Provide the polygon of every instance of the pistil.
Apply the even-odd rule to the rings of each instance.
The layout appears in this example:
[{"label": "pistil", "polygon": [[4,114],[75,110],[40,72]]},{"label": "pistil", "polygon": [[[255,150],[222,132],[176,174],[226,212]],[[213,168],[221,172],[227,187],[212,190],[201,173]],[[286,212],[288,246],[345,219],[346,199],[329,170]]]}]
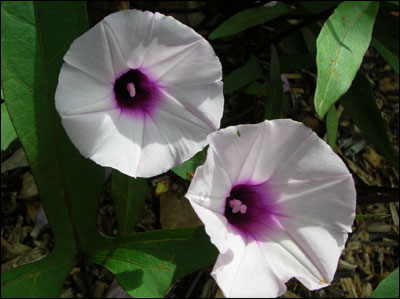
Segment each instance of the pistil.
[{"label": "pistil", "polygon": [[241,200],[235,199],[233,199],[229,201],[229,205],[232,209],[233,214],[234,213],[236,213],[240,212],[241,214],[245,214],[247,210],[247,206],[240,201]]},{"label": "pistil", "polygon": [[133,83],[129,82],[128,84],[127,82],[127,89],[130,95],[130,97],[133,97],[131,98],[135,97],[136,93],[136,91],[135,87]]}]

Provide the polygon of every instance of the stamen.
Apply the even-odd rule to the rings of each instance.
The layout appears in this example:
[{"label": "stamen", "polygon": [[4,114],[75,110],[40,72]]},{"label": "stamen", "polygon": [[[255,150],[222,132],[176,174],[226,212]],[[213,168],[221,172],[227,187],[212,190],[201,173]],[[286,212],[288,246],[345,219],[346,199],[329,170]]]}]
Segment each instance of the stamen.
[{"label": "stamen", "polygon": [[239,212],[239,210],[241,214],[245,214],[247,210],[247,206],[241,202],[241,201],[237,199],[234,199],[229,201],[229,204],[232,209],[232,212],[235,213]]},{"label": "stamen", "polygon": [[127,89],[130,95],[130,97],[133,97],[131,98],[135,97],[136,93],[136,91],[135,87],[133,83],[129,82],[128,84],[127,82]]}]

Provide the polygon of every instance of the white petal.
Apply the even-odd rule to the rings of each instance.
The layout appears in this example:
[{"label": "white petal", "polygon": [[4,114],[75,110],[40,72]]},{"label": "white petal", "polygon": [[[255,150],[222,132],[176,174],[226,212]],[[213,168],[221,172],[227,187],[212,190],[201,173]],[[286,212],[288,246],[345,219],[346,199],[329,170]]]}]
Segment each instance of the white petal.
[{"label": "white petal", "polygon": [[208,134],[214,130],[205,123],[202,123],[200,119],[191,114],[176,103],[172,101],[164,100],[150,117],[145,118],[145,127],[142,146],[142,151],[138,168],[138,174],[142,177],[150,177],[162,173],[192,157],[197,152],[206,146]]},{"label": "white petal", "polygon": [[351,227],[355,216],[356,194],[353,180],[351,174],[323,178],[316,180],[294,182],[277,186],[273,186],[274,191],[279,194],[278,204],[282,209],[282,213],[293,219],[300,219],[308,222],[312,225],[323,226],[333,230],[337,230],[343,232],[352,232]]},{"label": "white petal", "polygon": [[[331,147],[308,128],[301,123],[297,123],[297,128],[293,128],[293,133],[300,136],[304,136],[302,140],[297,139],[297,143],[292,143],[288,139],[286,147],[292,147],[292,153],[286,152],[281,156],[279,161],[274,164],[273,183],[293,182],[300,181],[334,177],[349,174],[347,167],[337,154],[332,151]],[[286,126],[289,127],[286,119],[279,123],[279,131],[282,132]],[[260,170],[267,165],[264,163],[260,165]]]},{"label": "white petal", "polygon": [[192,201],[219,214],[224,214],[225,208],[225,199],[228,197],[232,187],[232,184],[229,177],[226,173],[216,162],[214,158],[213,150],[209,147],[207,154],[207,162],[203,165],[197,168],[193,179],[189,187],[186,197]]},{"label": "white petal", "polygon": [[216,263],[211,274],[214,278],[226,297],[229,298],[233,297],[240,298],[270,298],[280,296],[286,291],[286,287],[282,281],[272,272],[269,265],[261,252],[261,248],[257,242],[253,240],[243,240],[240,235],[228,231],[228,245],[230,249],[225,253],[219,255]]},{"label": "white petal", "polygon": [[59,83],[57,87],[55,97],[56,109],[60,115],[69,114],[76,114],[102,111],[114,109],[116,105],[111,96],[112,94],[113,84],[105,83],[94,77],[85,73],[66,63],[64,63],[59,77]]},{"label": "white petal", "polygon": [[[239,181],[243,182],[252,177],[250,174],[239,176],[248,159],[255,159],[259,158],[262,149],[263,133],[263,125],[240,125],[238,126],[226,128],[214,133],[209,136],[210,146],[213,150],[214,159],[217,163],[217,167],[222,167],[226,172],[228,174],[233,185]],[[251,172],[251,174],[254,170],[254,167]]]},{"label": "white petal", "polygon": [[245,125],[226,128],[211,135],[210,140],[211,144],[219,154],[222,163],[234,181],[262,181],[271,180],[275,184],[285,183],[289,181],[304,180],[348,174],[348,170],[343,162],[330,148],[327,144],[308,128],[301,123],[286,119],[266,121],[257,125]]},{"label": "white petal", "polygon": [[[111,51],[114,64],[118,64],[118,60],[127,61],[130,68],[153,68],[160,64],[170,64],[178,57],[182,56],[182,53],[193,47],[198,42],[209,44],[197,33],[189,27],[177,21],[172,17],[163,15],[158,13],[144,12],[133,10],[127,10],[107,16],[104,20],[107,35],[110,41]],[[158,77],[160,68],[156,68],[153,73]]]},{"label": "white petal", "polygon": [[208,124],[208,126],[217,130],[220,126],[221,117],[223,113],[224,98],[223,95],[223,84],[220,82],[211,83],[203,85],[189,86],[169,86],[165,88],[165,93],[172,97],[182,105],[187,111],[196,116],[204,122]]},{"label": "white petal", "polygon": [[75,68],[80,70],[88,75],[96,78],[102,82],[109,84],[113,84],[115,79],[115,75],[118,70],[115,70],[112,59],[111,59],[109,43],[104,30],[103,22],[100,22],[88,31],[74,41],[64,57],[64,61]]},{"label": "white petal", "polygon": [[140,157],[143,129],[143,120],[125,116],[118,110],[111,111],[76,115],[70,115],[62,117],[62,121],[68,135],[76,147],[80,150],[81,154],[91,159],[102,166],[109,166],[117,169],[123,173],[135,177],[137,176],[137,170]]},{"label": "white petal", "polygon": [[154,37],[152,33],[154,23],[158,21],[153,13],[147,11],[143,12],[135,10],[125,10],[111,14],[103,20],[105,30],[110,46],[112,60],[117,69],[122,70],[125,68],[129,68],[136,69],[143,66],[143,62],[150,44]]},{"label": "white petal", "polygon": [[295,277],[304,285],[311,290],[319,289],[327,286],[332,280],[335,274],[340,255],[345,245],[347,234],[336,230],[332,230],[322,226],[311,225],[305,221],[289,218],[281,220],[286,231],[267,235],[264,240],[260,242],[265,257],[275,274],[284,282],[288,281],[290,278]]},{"label": "white petal", "polygon": [[202,39],[171,57],[151,66],[151,68],[155,73],[160,84],[167,86],[174,85],[183,86],[202,85],[218,81],[222,79],[222,72],[221,65],[218,58],[211,47],[205,39]]},{"label": "white petal", "polygon": [[213,50],[207,41],[192,29],[170,17],[165,16],[158,13],[142,12],[133,10],[115,13],[109,16],[104,20],[106,30],[110,43],[114,64],[123,69],[124,62],[119,64],[119,60],[126,61],[130,68],[143,68],[163,85],[189,85],[205,84],[221,80],[222,76],[221,65]]},{"label": "white petal", "polygon": [[[227,228],[227,221],[225,217],[220,213],[213,211],[209,208],[205,208],[194,201],[190,199],[189,203],[190,202],[194,210],[202,222],[207,224],[205,227],[206,233],[210,236],[210,240],[217,248],[220,252],[225,253],[229,249],[228,245],[226,241]],[[225,200],[214,200],[213,203],[214,209],[225,209]],[[193,197],[186,195],[187,197],[192,199]],[[198,197],[194,196],[196,199]]]},{"label": "white petal", "polygon": [[[207,163],[197,168],[194,177],[186,195],[196,213],[205,225],[206,232],[210,237],[213,244],[217,247],[219,251],[223,253],[228,250],[228,245],[226,241],[227,225],[227,221],[224,215],[226,198],[228,196],[231,189],[231,183],[229,178],[222,168],[215,165],[214,156],[210,147],[207,154]],[[211,173],[214,175],[207,175]]]}]

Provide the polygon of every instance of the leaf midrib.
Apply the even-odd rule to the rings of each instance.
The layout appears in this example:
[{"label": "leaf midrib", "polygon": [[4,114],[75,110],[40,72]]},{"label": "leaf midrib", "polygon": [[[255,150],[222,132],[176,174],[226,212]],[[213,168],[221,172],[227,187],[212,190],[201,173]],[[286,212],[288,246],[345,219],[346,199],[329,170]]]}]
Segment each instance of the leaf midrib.
[{"label": "leaf midrib", "polygon": [[336,59],[332,65],[332,70],[330,73],[327,85],[325,89],[324,95],[319,105],[319,109],[321,109],[323,104],[324,104],[326,99],[329,88],[330,83],[332,82],[331,77],[332,79],[333,70],[336,70],[336,66],[341,54],[343,46],[340,45],[344,44],[344,42],[349,32],[354,26],[358,21],[364,13],[373,3],[372,1],[371,3],[362,10],[356,18],[349,26],[340,42],[338,51],[336,55]]}]

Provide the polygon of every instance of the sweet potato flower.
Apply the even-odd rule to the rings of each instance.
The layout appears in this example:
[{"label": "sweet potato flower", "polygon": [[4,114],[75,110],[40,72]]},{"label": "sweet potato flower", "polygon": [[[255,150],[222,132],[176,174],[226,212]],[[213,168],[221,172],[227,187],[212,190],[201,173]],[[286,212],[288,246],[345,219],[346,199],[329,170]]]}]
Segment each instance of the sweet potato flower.
[{"label": "sweet potato flower", "polygon": [[131,176],[150,177],[161,173],[187,160],[206,145],[208,134],[218,130],[223,111],[222,76],[221,64],[208,42],[193,30],[174,19],[161,14],[134,10],[128,10],[111,14],[73,42],[65,56],[55,97],[57,110],[61,116],[63,125],[69,137],[82,154],[103,166],[109,166]]},{"label": "sweet potato flower", "polygon": [[333,152],[329,146],[307,127],[300,123],[285,119],[268,121],[255,125],[241,125],[224,129],[209,135],[210,146],[205,164],[197,169],[186,196],[203,223],[212,243],[216,246],[220,253],[212,272],[214,278],[226,297],[275,297],[283,294],[286,290],[285,283],[294,276],[311,291],[327,286],[333,279],[340,255],[344,247],[355,216],[356,193],[352,177],[342,160]]}]

